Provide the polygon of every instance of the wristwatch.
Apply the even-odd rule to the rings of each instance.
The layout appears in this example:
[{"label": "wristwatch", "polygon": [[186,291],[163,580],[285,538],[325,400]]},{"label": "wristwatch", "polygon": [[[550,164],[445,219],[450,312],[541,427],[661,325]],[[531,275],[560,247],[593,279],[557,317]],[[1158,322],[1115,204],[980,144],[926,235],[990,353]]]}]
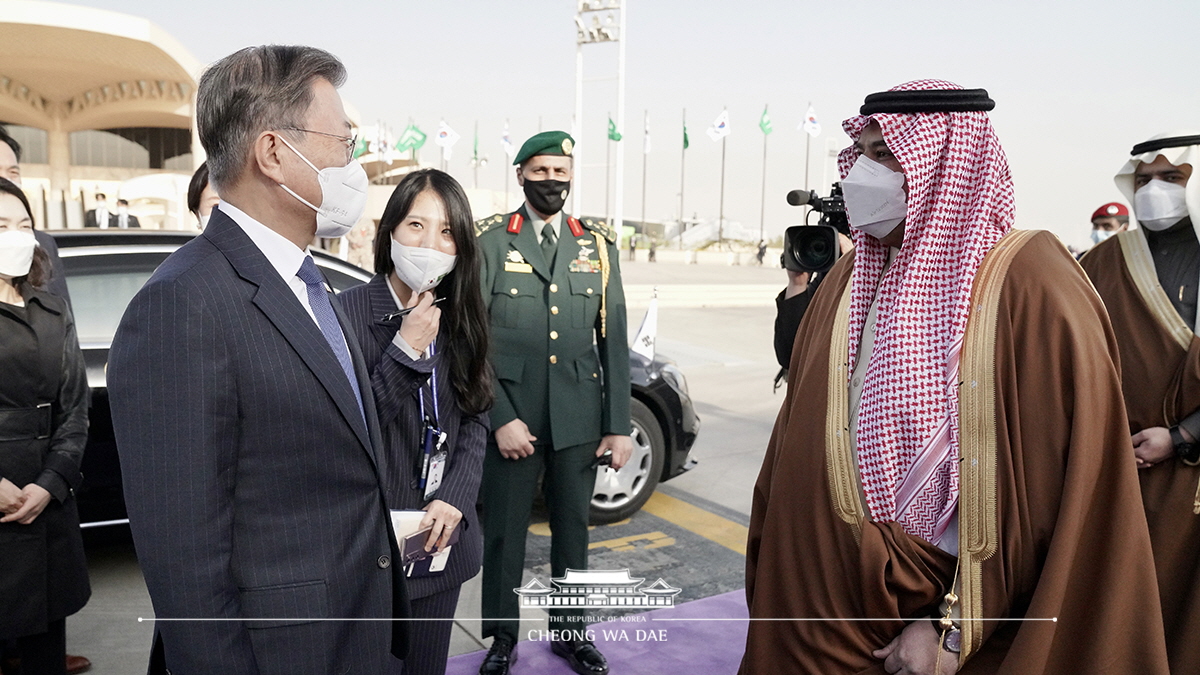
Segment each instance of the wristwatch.
[{"label": "wristwatch", "polygon": [[1188,442],[1183,436],[1178,426],[1174,426],[1169,429],[1171,441],[1178,456],[1184,463],[1190,466],[1194,466],[1200,463],[1200,444]]},{"label": "wristwatch", "polygon": [[[945,629],[941,623],[949,619],[931,618],[932,622],[942,645],[945,650],[956,654],[961,652],[961,630],[956,624],[950,623],[951,628]],[[944,630],[944,643],[941,639]]]}]

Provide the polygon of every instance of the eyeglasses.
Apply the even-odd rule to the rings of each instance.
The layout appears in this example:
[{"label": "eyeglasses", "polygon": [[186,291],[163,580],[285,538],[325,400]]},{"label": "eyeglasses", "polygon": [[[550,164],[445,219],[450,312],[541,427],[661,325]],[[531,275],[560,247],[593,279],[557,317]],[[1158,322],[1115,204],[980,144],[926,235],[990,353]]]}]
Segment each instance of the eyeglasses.
[{"label": "eyeglasses", "polygon": [[294,127],[284,127],[283,130],[288,130],[315,134],[335,139],[347,148],[347,156],[348,160],[353,158],[353,153],[357,143],[357,134],[348,137],[312,130]]}]

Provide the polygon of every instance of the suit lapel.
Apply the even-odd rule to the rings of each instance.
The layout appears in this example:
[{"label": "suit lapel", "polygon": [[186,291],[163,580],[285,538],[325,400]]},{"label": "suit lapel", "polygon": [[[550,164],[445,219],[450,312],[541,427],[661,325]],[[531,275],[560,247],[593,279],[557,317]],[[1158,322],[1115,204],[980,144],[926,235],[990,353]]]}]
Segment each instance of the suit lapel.
[{"label": "suit lapel", "polygon": [[541,251],[536,234],[533,230],[533,224],[526,209],[523,205],[518,211],[524,220],[520,233],[516,235],[510,235],[513,248],[522,254],[526,263],[530,264],[538,275],[548,282],[552,276],[550,267]]},{"label": "suit lapel", "polygon": [[[207,237],[224,255],[240,276],[259,287],[252,301],[283,336],[330,395],[343,417],[357,436],[374,463],[375,459],[370,431],[366,426],[350,384],[320,329],[285,282],[254,243],[230,217],[214,209],[209,225],[201,235]],[[357,370],[361,370],[362,358],[336,300],[331,298]],[[368,403],[370,390],[369,385],[363,395],[364,412],[374,409]]]}]

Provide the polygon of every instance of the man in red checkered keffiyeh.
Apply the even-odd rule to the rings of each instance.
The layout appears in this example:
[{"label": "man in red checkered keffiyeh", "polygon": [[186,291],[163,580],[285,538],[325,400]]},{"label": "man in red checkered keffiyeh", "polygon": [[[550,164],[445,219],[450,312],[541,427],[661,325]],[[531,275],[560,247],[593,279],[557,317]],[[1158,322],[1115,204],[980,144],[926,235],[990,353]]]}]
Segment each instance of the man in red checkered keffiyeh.
[{"label": "man in red checkered keffiyeh", "polygon": [[995,104],[983,90],[923,79],[868,96],[859,114],[843,124],[853,143],[839,160],[848,217],[857,246],[828,272],[795,334],[787,390],[755,487],[747,549],[747,602],[751,618],[741,674],[1026,673],[1168,673],[1150,539],[1141,505],[1112,332],[1104,306],[1073,257],[1052,233],[1014,229],[1013,188],[1007,161],[986,114]]},{"label": "man in red checkered keffiyeh", "polygon": [[[873,350],[864,380],[856,433],[859,464],[866,499],[873,519],[900,522],[906,531],[937,545],[954,519],[958,497],[957,368],[969,307],[973,280],[984,255],[1013,227],[1014,215],[1012,182],[1006,159],[984,110],[918,113],[881,113],[851,117],[842,125],[854,144],[839,155],[839,170],[844,179],[864,149],[871,160],[874,149],[857,145],[865,128],[874,123],[892,156],[881,159],[898,164],[907,180],[907,213],[901,225],[903,244],[885,273],[888,245],[858,229],[852,285],[850,345],[859,345],[871,302],[878,302]],[[962,90],[958,85],[936,80],[920,80],[901,85],[891,91]],[[851,225],[856,214],[847,188]],[[848,353],[853,372],[856,353]]]}]

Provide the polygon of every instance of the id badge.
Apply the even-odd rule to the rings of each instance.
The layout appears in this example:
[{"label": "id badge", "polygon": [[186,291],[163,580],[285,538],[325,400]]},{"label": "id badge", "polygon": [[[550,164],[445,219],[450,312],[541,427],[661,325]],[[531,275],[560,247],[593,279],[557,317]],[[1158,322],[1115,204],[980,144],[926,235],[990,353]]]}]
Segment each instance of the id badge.
[{"label": "id badge", "polygon": [[447,457],[446,451],[440,451],[431,457],[426,481],[426,485],[424,495],[424,500],[429,500],[437,491],[441,484],[445,468]]}]

